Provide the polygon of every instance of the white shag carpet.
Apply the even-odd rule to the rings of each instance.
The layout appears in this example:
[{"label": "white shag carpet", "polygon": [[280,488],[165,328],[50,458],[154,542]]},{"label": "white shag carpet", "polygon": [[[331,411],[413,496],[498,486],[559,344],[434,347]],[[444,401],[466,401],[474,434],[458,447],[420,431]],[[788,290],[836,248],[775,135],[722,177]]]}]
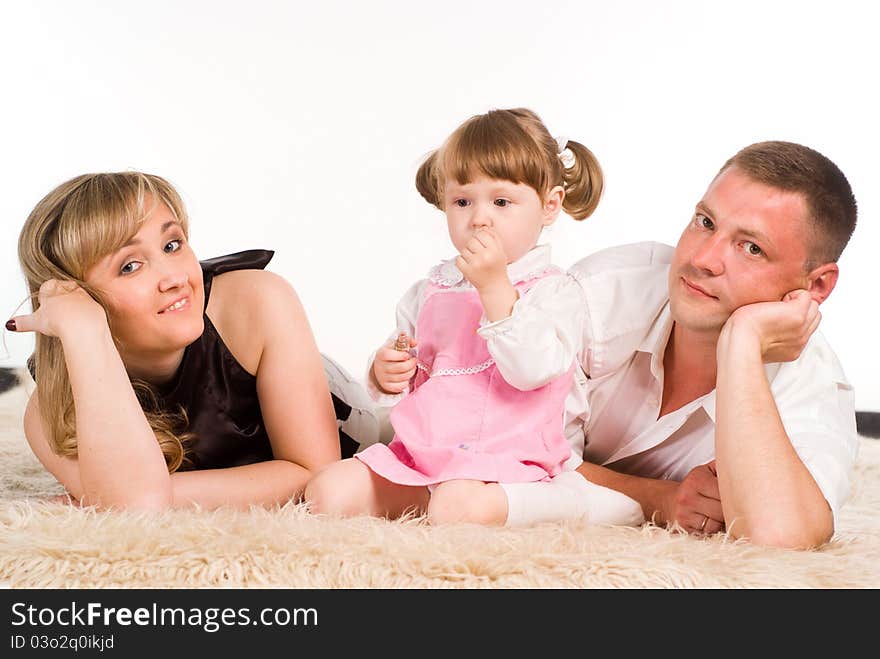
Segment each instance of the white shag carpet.
[{"label": "white shag carpet", "polygon": [[638,528],[589,527],[579,523],[544,524],[528,528],[500,529],[464,524],[433,528],[420,519],[393,522],[368,518],[334,520],[311,515],[292,503],[278,509],[197,511],[181,510],[152,515],[121,512],[96,512],[44,500],[62,490],[31,454],[20,427],[27,391],[21,386],[0,395],[0,585],[15,588],[701,588],[880,588],[880,440],[862,438],[851,498],[841,514],[840,527],[830,543],[816,551],[792,551],[761,548],[720,535],[703,539],[649,525]]}]

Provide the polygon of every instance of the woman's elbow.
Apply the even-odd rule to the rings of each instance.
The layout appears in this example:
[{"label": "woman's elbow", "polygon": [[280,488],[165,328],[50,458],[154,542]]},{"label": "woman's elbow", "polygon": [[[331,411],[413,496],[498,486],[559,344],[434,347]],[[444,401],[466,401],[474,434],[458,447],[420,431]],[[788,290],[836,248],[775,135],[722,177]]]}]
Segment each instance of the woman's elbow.
[{"label": "woman's elbow", "polygon": [[308,458],[279,458],[281,462],[286,463],[291,472],[295,472],[297,476],[296,481],[304,481],[310,479],[316,474],[329,465],[342,459],[338,448],[337,451],[318,456],[308,456]]},{"label": "woman's elbow", "polygon": [[152,513],[163,512],[173,507],[173,498],[170,492],[162,494],[158,493],[146,494],[138,497],[126,503],[126,509],[135,511]]},{"label": "woman's elbow", "polygon": [[[174,492],[170,475],[166,473],[165,477],[156,481],[144,478],[139,480],[133,479],[124,483],[115,483],[111,486],[102,486],[97,483],[84,482],[80,483],[81,492],[79,501],[82,506],[90,506],[102,510],[120,510],[142,512],[161,512],[173,507],[174,503]],[[74,491],[68,490],[73,495]]]},{"label": "woman's elbow", "polygon": [[79,500],[81,507],[93,507],[99,510],[120,510],[136,512],[156,513],[165,511],[173,507],[173,498],[170,492],[147,491],[136,493],[132,493],[121,496],[110,496],[98,494],[85,494]]}]

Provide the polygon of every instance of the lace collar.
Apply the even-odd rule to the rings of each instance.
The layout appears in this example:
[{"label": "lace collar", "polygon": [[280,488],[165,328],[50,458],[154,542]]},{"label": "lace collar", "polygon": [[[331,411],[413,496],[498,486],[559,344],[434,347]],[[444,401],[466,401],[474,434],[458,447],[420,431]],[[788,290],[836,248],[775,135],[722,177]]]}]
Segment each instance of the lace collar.
[{"label": "lace collar", "polygon": [[[512,284],[526,281],[542,274],[552,267],[551,258],[551,249],[549,244],[543,244],[535,247],[518,260],[508,265],[507,272]],[[444,260],[429,271],[428,279],[433,283],[444,287],[463,286],[472,286],[466,280],[455,264],[455,258]]]}]

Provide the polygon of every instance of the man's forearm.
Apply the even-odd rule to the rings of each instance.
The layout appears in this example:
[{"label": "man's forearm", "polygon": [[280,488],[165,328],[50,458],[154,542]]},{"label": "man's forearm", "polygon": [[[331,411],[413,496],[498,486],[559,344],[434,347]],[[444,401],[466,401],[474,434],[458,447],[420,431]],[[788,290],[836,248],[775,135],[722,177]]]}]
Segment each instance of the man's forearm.
[{"label": "man's forearm", "polygon": [[718,370],[715,425],[716,465],[722,504],[728,532],[735,537],[746,537],[758,544],[798,548],[815,546],[826,541],[834,530],[832,514],[819,488],[793,448],[780,418],[764,369],[759,345],[751,336],[731,331],[722,333],[718,346]]}]

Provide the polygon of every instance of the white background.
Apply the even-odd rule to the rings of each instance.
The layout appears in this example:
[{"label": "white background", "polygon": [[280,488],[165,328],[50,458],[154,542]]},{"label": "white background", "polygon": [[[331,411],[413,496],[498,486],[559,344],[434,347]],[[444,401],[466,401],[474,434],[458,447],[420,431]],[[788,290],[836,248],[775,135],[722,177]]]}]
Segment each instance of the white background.
[{"label": "white background", "polygon": [[[407,286],[438,260],[452,255],[441,213],[423,201],[412,184],[418,163],[464,119],[494,107],[526,106],[539,113],[552,133],[581,141],[597,153],[607,176],[606,194],[596,213],[582,224],[563,216],[547,236],[558,264],[566,267],[596,249],[646,239],[675,243],[694,206],[721,164],[742,146],[765,139],[797,140],[826,154],[846,172],[860,205],[859,226],[840,262],[841,282],[823,309],[822,327],[855,387],[857,409],[880,410],[877,273],[880,197],[876,160],[880,148],[878,88],[878,12],[866,1],[807,2],[497,1],[389,2],[172,2],[71,1],[2,2],[0,9],[0,313],[12,316],[26,294],[15,251],[18,232],[32,206],[56,184],[84,172],[138,169],[168,177],[181,191],[191,215],[191,241],[201,259],[249,248],[274,248],[277,253],[269,268],[291,280],[306,308],[320,348],[360,377],[369,352],[393,329],[394,305]],[[32,348],[32,336],[4,334],[0,366],[21,366]]]}]

